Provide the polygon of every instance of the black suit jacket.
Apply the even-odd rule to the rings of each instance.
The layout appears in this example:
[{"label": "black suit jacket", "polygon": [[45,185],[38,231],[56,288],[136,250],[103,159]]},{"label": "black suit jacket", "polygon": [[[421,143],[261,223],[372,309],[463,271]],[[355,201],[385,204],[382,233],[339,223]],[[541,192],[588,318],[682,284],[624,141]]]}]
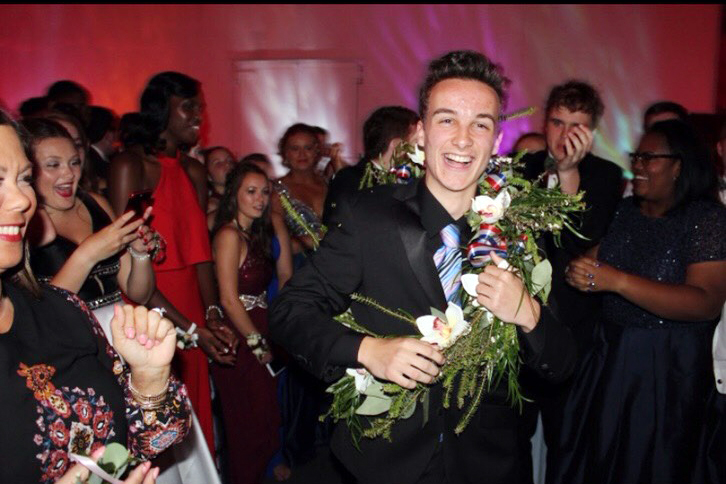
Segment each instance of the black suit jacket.
[{"label": "black suit jacket", "polygon": [[[578,237],[566,230],[562,232],[561,246],[557,247],[552,236],[544,236],[544,249],[553,267],[553,280],[550,300],[553,310],[559,319],[570,327],[582,354],[586,353],[592,345],[595,321],[600,308],[601,294],[591,294],[578,291],[566,283],[564,277],[565,269],[571,260],[583,254],[592,247],[598,244],[606,232],[622,197],[623,182],[621,169],[612,162],[588,153],[578,165],[580,180],[579,190],[583,191],[586,210],[574,219],[579,232],[585,239]],[[526,164],[525,176],[532,180],[544,173],[547,150],[523,157]]]},{"label": "black suit jacket", "polygon": [[360,183],[365,173],[366,165],[368,161],[362,160],[355,165],[344,168],[337,172],[329,183],[325,201],[322,219],[323,223],[327,226],[335,222],[334,215],[336,211],[338,203],[344,198],[355,198],[359,193],[359,189]]},{"label": "black suit jacket", "polygon": [[[310,372],[328,381],[342,376],[345,367],[358,367],[357,354],[362,336],[335,322],[331,317],[345,310],[350,304],[349,294],[359,292],[388,307],[405,309],[415,317],[430,313],[430,307],[445,309],[446,302],[430,250],[429,235],[422,224],[419,210],[424,182],[415,182],[409,185],[385,186],[367,190],[350,203],[343,201],[338,204],[337,221],[307,265],[294,275],[271,307],[271,336],[284,347]],[[429,420],[424,426],[421,404],[411,418],[397,422],[392,431],[392,441],[362,439],[360,452],[353,446],[346,424],[336,426],[331,446],[335,454],[361,483],[415,483],[426,468],[443,434],[443,458],[449,483],[481,482],[496,483],[515,482],[521,469],[517,439],[518,411],[506,403],[506,382],[484,397],[479,410],[463,434],[455,436],[453,430],[462,414],[456,409],[441,409],[441,385],[432,387]],[[519,332],[522,360],[545,378],[561,381],[570,374],[574,366],[575,346],[569,331],[555,320],[545,308],[538,326],[529,335]],[[379,334],[395,335],[416,334],[416,328],[366,306],[353,302],[352,309],[357,321]]]}]

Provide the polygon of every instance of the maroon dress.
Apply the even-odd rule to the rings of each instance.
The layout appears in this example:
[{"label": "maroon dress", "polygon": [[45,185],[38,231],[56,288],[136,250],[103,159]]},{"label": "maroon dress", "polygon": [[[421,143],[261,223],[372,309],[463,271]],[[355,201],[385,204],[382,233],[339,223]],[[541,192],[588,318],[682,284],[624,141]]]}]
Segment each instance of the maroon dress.
[{"label": "maroon dress", "polygon": [[[240,342],[235,367],[212,365],[212,372],[220,397],[224,422],[229,465],[229,484],[256,484],[262,482],[267,464],[279,446],[278,434],[280,421],[276,392],[276,381],[246,346],[244,338],[230,322],[231,329],[236,332]],[[246,258],[238,271],[238,293],[246,299],[247,313],[258,331],[268,340],[268,324],[265,291],[273,275],[273,262],[256,244],[249,244]]]}]

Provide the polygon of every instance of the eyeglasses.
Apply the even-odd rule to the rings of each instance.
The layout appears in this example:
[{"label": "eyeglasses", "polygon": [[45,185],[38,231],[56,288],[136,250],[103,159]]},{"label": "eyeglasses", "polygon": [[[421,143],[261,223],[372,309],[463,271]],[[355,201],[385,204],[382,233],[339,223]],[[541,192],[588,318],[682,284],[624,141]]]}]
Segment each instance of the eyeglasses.
[{"label": "eyeglasses", "polygon": [[671,159],[680,159],[679,155],[664,153],[638,152],[627,153],[633,165],[639,160],[644,166],[648,166],[649,162],[654,159],[660,158]]}]

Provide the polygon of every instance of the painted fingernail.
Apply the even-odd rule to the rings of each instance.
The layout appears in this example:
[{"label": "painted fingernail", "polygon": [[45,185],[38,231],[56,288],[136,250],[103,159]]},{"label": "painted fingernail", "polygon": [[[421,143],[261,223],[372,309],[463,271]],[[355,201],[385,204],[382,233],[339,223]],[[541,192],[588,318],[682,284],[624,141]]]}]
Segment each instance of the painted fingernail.
[{"label": "painted fingernail", "polygon": [[589,281],[588,286],[592,288],[595,287],[595,282],[590,282]]},{"label": "painted fingernail", "polygon": [[147,335],[145,334],[141,334],[138,336],[138,340],[140,344],[144,345],[147,343],[148,339]]},{"label": "painted fingernail", "polygon": [[590,273],[588,273],[586,274],[589,279],[593,279],[594,277],[594,275]]},{"label": "painted fingernail", "polygon": [[135,331],[133,327],[127,327],[125,330],[125,334],[127,338],[132,339],[135,337]]},{"label": "painted fingernail", "polygon": [[600,262],[596,262],[595,265],[595,267],[601,267],[601,263]]},{"label": "painted fingernail", "polygon": [[158,476],[160,472],[160,468],[158,467],[152,471],[153,473],[153,477],[154,479],[158,478]]}]

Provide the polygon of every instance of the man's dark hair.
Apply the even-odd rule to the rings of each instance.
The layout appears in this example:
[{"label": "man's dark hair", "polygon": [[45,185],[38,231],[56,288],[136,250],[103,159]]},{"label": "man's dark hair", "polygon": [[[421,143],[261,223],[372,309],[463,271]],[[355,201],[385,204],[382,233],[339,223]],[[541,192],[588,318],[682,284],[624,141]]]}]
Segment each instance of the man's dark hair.
[{"label": "man's dark hair", "polygon": [[89,122],[87,128],[87,135],[90,143],[92,144],[99,143],[109,131],[113,129],[116,122],[116,116],[110,109],[99,106],[91,106],[89,109]]},{"label": "man's dark hair", "polygon": [[75,81],[67,80],[60,80],[49,86],[46,96],[50,102],[59,101],[69,95],[78,95],[82,96],[84,100],[84,104],[88,103],[89,96],[88,91],[82,86]]},{"label": "man's dark hair", "polygon": [[467,50],[449,52],[441,57],[434,60],[429,64],[426,78],[419,92],[419,112],[421,119],[425,118],[431,91],[436,84],[447,79],[466,79],[479,81],[491,87],[497,93],[501,106],[506,105],[506,90],[510,81],[503,74],[501,66],[495,63],[479,52]]},{"label": "man's dark hair", "polygon": [[644,131],[648,129],[646,122],[649,117],[665,113],[673,113],[677,119],[684,121],[688,121],[688,111],[684,106],[672,101],[660,101],[650,105],[646,110],[643,116]]},{"label": "man's dark hair", "polygon": [[26,118],[41,115],[47,110],[48,106],[48,98],[44,97],[35,97],[29,98],[23,101],[19,106],[18,110],[19,114],[22,118]]},{"label": "man's dark hair", "polygon": [[692,201],[705,199],[714,201],[718,200],[717,195],[717,187],[718,181],[714,164],[710,160],[707,150],[691,124],[677,119],[655,122],[646,132],[646,134],[657,134],[665,140],[671,153],[678,156],[680,161],[680,172],[675,182],[674,195],[674,203],[669,212],[673,212]]},{"label": "man's dark hair", "polygon": [[571,80],[563,84],[556,86],[551,90],[546,103],[545,112],[545,116],[548,117],[551,111],[559,107],[563,107],[572,112],[583,112],[591,116],[592,125],[591,128],[595,128],[604,112],[604,105],[596,89],[591,85],[585,82],[577,80]]},{"label": "man's dark hair", "polygon": [[392,139],[397,138],[405,139],[410,132],[412,126],[418,122],[419,118],[415,112],[407,108],[399,106],[385,106],[375,110],[367,119],[363,126],[364,160],[373,160],[386,151],[388,146]]}]

